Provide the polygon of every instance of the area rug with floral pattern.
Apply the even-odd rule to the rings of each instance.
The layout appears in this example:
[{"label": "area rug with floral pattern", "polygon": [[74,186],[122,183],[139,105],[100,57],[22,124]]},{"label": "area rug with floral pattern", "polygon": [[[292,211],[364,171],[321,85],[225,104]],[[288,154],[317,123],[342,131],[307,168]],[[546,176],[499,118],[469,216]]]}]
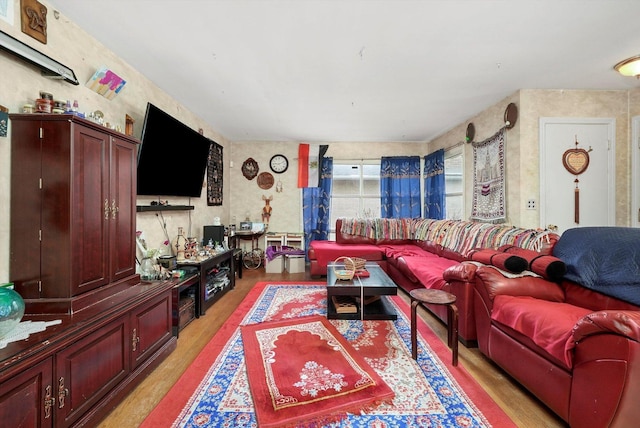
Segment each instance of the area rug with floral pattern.
[{"label": "area rug with floral pattern", "polygon": [[[418,360],[411,359],[409,305],[399,296],[391,296],[389,301],[399,315],[397,321],[325,320],[326,330],[336,332],[336,343],[344,343],[346,348],[356,350],[341,354],[341,358],[348,359],[350,355],[357,355],[357,360],[349,367],[353,375],[365,366],[374,369],[367,382],[380,380],[390,388],[393,395],[383,391],[367,398],[360,397],[325,411],[327,416],[341,414],[339,418],[305,418],[303,409],[298,419],[267,419],[268,426],[333,427],[357,428],[374,427],[516,427],[509,418],[460,364],[452,367],[450,349],[422,322],[418,323]],[[143,423],[142,427],[262,427],[264,422],[256,416],[256,401],[271,403],[270,392],[263,386],[255,390],[246,372],[264,364],[263,352],[246,351],[242,330],[251,329],[250,325],[298,325],[326,317],[326,287],[317,284],[291,283],[258,283]],[[301,368],[291,375],[297,384],[311,394],[317,393],[307,381]],[[316,365],[330,364],[327,358],[311,360],[307,374],[319,369]],[[321,369],[333,373],[344,372],[346,365],[328,366]],[[259,375],[266,379],[265,369],[261,366]]]},{"label": "area rug with floral pattern", "polygon": [[347,411],[361,412],[385,401],[390,401],[394,394],[391,389],[357,351],[324,316],[306,317],[264,322],[242,326],[241,330],[245,356],[245,364],[258,426],[266,428],[316,423],[327,424],[347,417]]}]

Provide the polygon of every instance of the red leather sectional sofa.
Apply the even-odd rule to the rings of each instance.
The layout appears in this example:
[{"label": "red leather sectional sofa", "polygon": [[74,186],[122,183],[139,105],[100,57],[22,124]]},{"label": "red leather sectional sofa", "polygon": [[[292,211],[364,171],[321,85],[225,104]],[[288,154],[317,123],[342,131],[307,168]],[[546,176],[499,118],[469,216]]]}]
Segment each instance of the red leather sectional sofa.
[{"label": "red leather sectional sofa", "polygon": [[[362,257],[378,262],[398,285],[406,290],[422,286],[447,290],[456,295],[460,314],[460,339],[467,344],[477,342],[479,350],[518,381],[573,427],[588,428],[637,426],[640,419],[640,288],[640,229],[615,227],[569,229],[561,237],[551,235],[545,249],[537,254],[520,248],[539,248],[540,241],[533,232],[506,227],[439,220],[417,220],[411,223],[413,238],[390,238],[394,234],[379,233],[379,229],[387,227],[386,223],[377,224],[372,232],[356,226],[357,233],[346,233],[350,230],[339,220],[336,226],[336,242],[312,242],[309,254],[313,275],[326,275],[326,263],[340,256]],[[491,248],[525,257],[530,270],[517,274],[496,269],[496,258],[477,248]],[[446,323],[446,314],[436,306],[429,309]],[[511,231],[516,236],[501,236]],[[471,262],[471,257],[484,263]]]},{"label": "red leather sectional sofa", "polygon": [[[463,221],[423,219],[337,219],[336,224],[336,241],[311,241],[308,253],[311,275],[324,276],[327,272],[327,264],[342,256],[357,257],[378,263],[395,283],[406,291],[421,287],[445,290],[456,295],[459,314],[459,338],[467,346],[475,346],[476,336],[473,301],[473,291],[475,266],[460,265],[461,261],[467,260],[471,251],[480,248],[495,248],[507,244],[530,248],[539,243],[543,234],[539,231],[492,224]],[[439,305],[428,305],[429,310],[446,323],[446,307]]]},{"label": "red leather sectional sofa", "polygon": [[469,266],[476,278],[474,304],[479,350],[500,366],[573,427],[637,427],[640,420],[640,245],[640,229],[611,227],[607,228],[578,228],[564,231],[552,252],[566,264],[567,270],[563,280],[554,282],[538,277],[508,277],[489,266]]}]

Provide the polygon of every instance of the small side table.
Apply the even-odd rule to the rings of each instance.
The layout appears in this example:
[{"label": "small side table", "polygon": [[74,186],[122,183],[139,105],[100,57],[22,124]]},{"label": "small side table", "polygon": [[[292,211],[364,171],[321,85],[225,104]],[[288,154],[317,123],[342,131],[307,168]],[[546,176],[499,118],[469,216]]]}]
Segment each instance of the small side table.
[{"label": "small side table", "polygon": [[411,301],[411,334],[412,358],[417,360],[417,306],[422,303],[441,305],[446,305],[447,309],[447,319],[448,345],[452,350],[452,362],[453,366],[457,366],[458,358],[458,310],[455,304],[456,300],[456,296],[443,290],[429,289],[415,289],[410,291]]}]

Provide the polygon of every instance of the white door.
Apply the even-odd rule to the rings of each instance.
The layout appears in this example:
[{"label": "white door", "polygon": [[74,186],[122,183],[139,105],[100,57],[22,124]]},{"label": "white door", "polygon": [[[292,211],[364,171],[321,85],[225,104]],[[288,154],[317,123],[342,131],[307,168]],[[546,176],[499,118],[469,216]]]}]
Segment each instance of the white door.
[{"label": "white door", "polygon": [[[615,224],[615,118],[540,118],[540,213],[541,227],[546,228],[552,225],[557,226],[557,232],[561,233],[570,228],[590,226],[611,226]],[[588,150],[589,163],[587,169],[579,175],[572,174],[563,166],[563,156],[567,150],[576,148]],[[578,181],[578,204],[574,204],[576,193],[576,177]],[[577,209],[579,214],[578,222],[574,221]],[[575,146],[576,138],[579,144]]]}]

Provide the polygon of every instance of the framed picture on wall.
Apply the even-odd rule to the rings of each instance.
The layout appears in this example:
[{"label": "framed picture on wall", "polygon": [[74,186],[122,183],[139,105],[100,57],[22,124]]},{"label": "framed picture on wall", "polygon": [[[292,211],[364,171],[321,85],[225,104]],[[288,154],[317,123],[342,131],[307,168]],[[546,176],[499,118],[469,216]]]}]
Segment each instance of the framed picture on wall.
[{"label": "framed picture on wall", "polygon": [[223,202],[223,147],[215,142],[211,144],[208,161],[207,170],[207,204],[210,206],[220,206]]}]

